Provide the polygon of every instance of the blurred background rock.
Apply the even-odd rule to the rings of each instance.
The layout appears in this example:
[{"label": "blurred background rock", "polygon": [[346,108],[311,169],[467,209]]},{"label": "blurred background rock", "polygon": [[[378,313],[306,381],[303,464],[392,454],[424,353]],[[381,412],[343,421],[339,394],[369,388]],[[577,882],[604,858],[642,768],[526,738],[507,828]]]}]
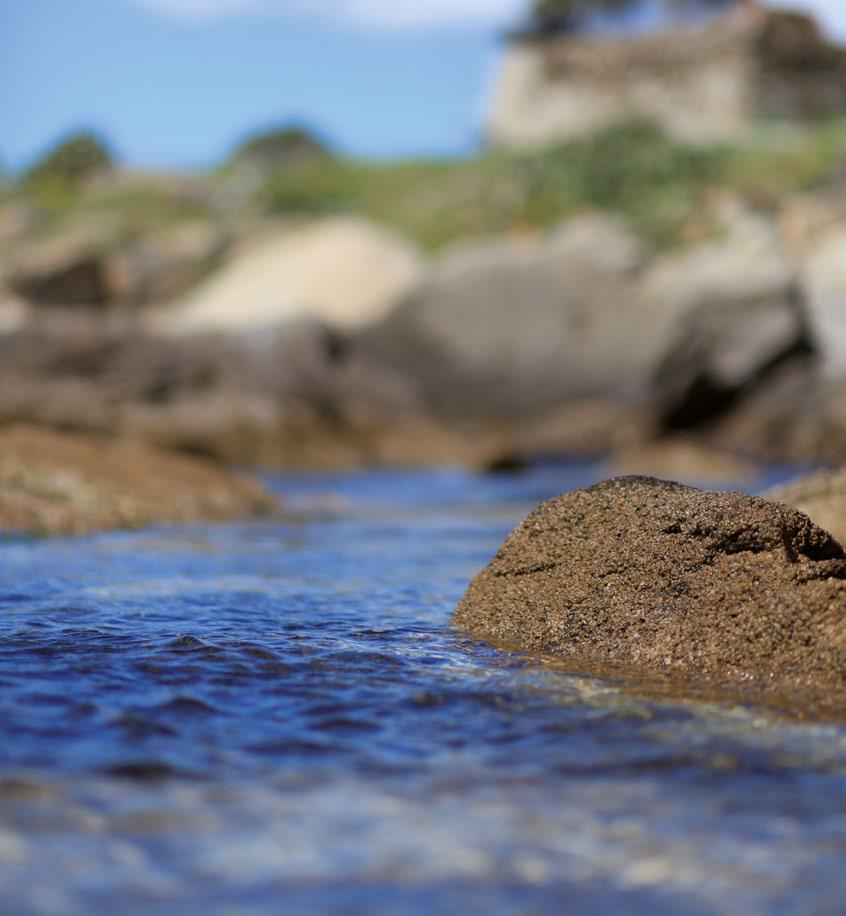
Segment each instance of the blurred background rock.
[{"label": "blurred background rock", "polygon": [[537,458],[619,452],[619,466],[677,470],[741,460],[836,464],[846,460],[846,52],[824,36],[811,17],[749,2],[537,2],[505,39],[484,142],[473,154],[458,157],[376,160],[347,156],[301,121],[270,126],[243,139],[209,169],[173,172],[130,169],[96,131],[69,134],[0,184],[0,421],[136,441],[231,463],[269,469],[453,463],[504,470]]}]

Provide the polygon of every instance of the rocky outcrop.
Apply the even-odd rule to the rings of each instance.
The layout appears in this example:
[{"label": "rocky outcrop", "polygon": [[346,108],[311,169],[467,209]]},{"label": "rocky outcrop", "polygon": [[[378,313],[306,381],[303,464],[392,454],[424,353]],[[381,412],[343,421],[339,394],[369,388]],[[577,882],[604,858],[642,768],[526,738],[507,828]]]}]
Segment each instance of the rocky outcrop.
[{"label": "rocky outcrop", "polygon": [[622,478],[546,501],[507,538],[488,567],[474,579],[454,616],[454,623],[470,635],[504,646],[553,655],[601,668],[620,666],[643,677],[663,675],[694,682],[758,691],[818,709],[842,712],[846,693],[846,555],[834,538],[795,509],[736,493],[711,493],[648,478]]},{"label": "rocky outcrop", "polygon": [[566,222],[548,235],[529,239],[496,239],[455,247],[436,263],[428,278],[393,314],[365,335],[365,342],[381,359],[412,374],[435,411],[446,413],[517,415],[561,406],[562,401],[616,399],[633,405],[648,405],[666,428],[685,428],[716,416],[765,383],[777,366],[808,355],[813,347],[796,281],[768,224],[754,215],[732,213],[724,218],[733,226],[730,237],[652,258],[621,221],[602,215],[585,215]]},{"label": "rocky outcrop", "polygon": [[773,489],[764,494],[768,499],[794,507],[807,515],[819,526],[832,533],[841,544],[846,544],[846,468],[835,471],[825,470],[803,476],[785,485]]},{"label": "rocky outcrop", "polygon": [[52,313],[17,333],[0,337],[0,422],[27,422],[100,435],[117,434],[173,450],[209,457],[230,464],[290,469],[355,467],[370,464],[416,464],[466,461],[480,446],[426,415],[413,384],[402,375],[369,361],[346,335],[307,321],[259,335],[193,335],[162,337],[148,333],[138,323],[120,318]]},{"label": "rocky outcrop", "polygon": [[110,441],[19,425],[0,429],[0,527],[1,531],[37,534],[82,534],[109,528],[131,528],[152,524],[234,520],[267,513],[279,507],[274,497],[252,481],[196,459],[163,453],[137,443]]},{"label": "rocky outcrop", "polygon": [[730,235],[723,240],[707,242],[657,260],[650,269],[640,293],[667,329],[662,357],[654,372],[651,400],[662,423],[670,429],[689,428],[723,413],[767,383],[782,365],[811,356],[816,344],[808,319],[805,299],[793,270],[769,222],[738,207],[722,216]]},{"label": "rocky outcrop", "polygon": [[145,306],[168,301],[194,287],[223,257],[229,244],[225,234],[213,225],[199,221],[179,223],[147,233],[128,233],[107,220],[76,227],[72,226],[52,237],[28,239],[18,243],[0,271],[16,295],[33,306],[101,310],[124,306]]},{"label": "rocky outcrop", "polygon": [[562,400],[615,394],[642,378],[661,352],[652,335],[632,335],[630,328],[646,322],[632,293],[645,257],[644,248],[618,219],[593,214],[569,221],[547,236],[532,238],[503,238],[460,244],[442,255],[424,282],[386,320],[367,334],[366,345],[388,364],[397,365],[417,379],[431,405],[448,414],[518,413],[530,406],[536,411],[560,405]]},{"label": "rocky outcrop", "polygon": [[422,269],[422,257],[411,243],[363,218],[337,217],[294,228],[280,229],[248,246],[163,318],[163,328],[174,332],[219,331],[240,332],[271,327],[306,317],[336,327],[353,328],[381,318],[419,279]]}]

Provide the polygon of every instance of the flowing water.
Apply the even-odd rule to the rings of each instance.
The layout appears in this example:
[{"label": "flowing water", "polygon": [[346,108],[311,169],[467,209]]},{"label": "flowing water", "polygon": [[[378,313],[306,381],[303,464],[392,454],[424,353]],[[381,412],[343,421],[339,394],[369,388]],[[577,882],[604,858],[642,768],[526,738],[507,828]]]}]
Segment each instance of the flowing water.
[{"label": "flowing water", "polygon": [[471,575],[486,562],[504,535],[541,497],[597,479],[596,467],[546,468],[518,478],[479,478],[457,472],[358,475],[273,480],[300,515],[293,520],[110,534],[75,540],[11,540],[0,545],[0,906],[9,914],[498,913],[836,913],[846,911],[846,727],[786,721],[758,708],[641,698],[613,683],[560,671],[471,642],[448,628],[448,617]]}]

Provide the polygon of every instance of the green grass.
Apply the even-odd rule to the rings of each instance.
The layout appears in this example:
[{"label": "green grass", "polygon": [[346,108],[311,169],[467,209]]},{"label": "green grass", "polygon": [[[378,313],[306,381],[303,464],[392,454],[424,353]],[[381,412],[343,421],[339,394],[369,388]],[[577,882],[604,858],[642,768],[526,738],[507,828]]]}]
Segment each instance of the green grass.
[{"label": "green grass", "polygon": [[[270,172],[251,205],[271,217],[352,213],[368,216],[410,236],[431,251],[461,237],[542,230],[578,212],[597,208],[624,215],[638,232],[656,247],[670,247],[708,234],[706,198],[715,187],[729,189],[762,210],[775,210],[788,195],[821,187],[846,172],[846,119],[801,126],[775,122],[758,124],[740,143],[690,147],[669,138],[649,122],[630,119],[591,136],[537,153],[523,155],[490,150],[471,158],[444,160],[361,161],[336,157],[307,161]],[[27,198],[48,227],[91,217],[113,219],[121,237],[151,231],[188,219],[226,219],[228,215],[213,212],[210,202],[181,200],[157,186],[87,190],[43,182],[37,187],[20,187],[16,193]],[[207,178],[211,186],[229,177],[225,169]]]},{"label": "green grass", "polygon": [[430,250],[463,236],[546,228],[581,210],[599,208],[625,215],[642,235],[658,247],[673,246],[688,236],[691,223],[701,219],[701,205],[708,190],[721,187],[732,189],[756,206],[771,208],[787,195],[822,185],[846,160],[846,121],[828,122],[804,128],[776,124],[762,125],[739,144],[690,147],[674,141],[648,122],[633,120],[605,129],[596,135],[535,154],[519,155],[490,151],[471,159],[374,163],[343,160],[314,163],[272,174],[261,193],[261,205],[272,214],[353,212],[366,214],[412,236]]}]

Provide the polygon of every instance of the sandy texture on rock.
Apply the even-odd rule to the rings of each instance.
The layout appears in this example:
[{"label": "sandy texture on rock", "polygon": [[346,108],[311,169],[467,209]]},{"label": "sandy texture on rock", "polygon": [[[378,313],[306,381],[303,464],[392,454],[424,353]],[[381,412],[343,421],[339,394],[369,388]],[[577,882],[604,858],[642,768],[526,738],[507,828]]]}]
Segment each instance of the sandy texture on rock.
[{"label": "sandy texture on rock", "polygon": [[767,498],[793,507],[808,515],[816,524],[833,534],[841,544],[846,544],[846,468],[836,471],[822,471],[804,476],[783,486],[773,489],[765,494]]},{"label": "sandy texture on rock", "polygon": [[166,453],[135,443],[110,441],[23,426],[0,429],[0,530],[38,534],[81,534],[103,529],[136,527],[156,523],[184,523],[205,520],[226,520],[244,518],[270,511],[277,506],[276,500],[255,483],[202,460]]},{"label": "sandy texture on rock", "polygon": [[741,687],[797,698],[806,706],[846,710],[846,555],[836,540],[795,509],[736,493],[712,493],[649,478],[621,478],[553,499],[540,506],[507,538],[489,566],[476,576],[454,615],[454,623],[470,635],[501,645],[607,666],[619,665],[648,675],[661,674],[712,685]]}]

